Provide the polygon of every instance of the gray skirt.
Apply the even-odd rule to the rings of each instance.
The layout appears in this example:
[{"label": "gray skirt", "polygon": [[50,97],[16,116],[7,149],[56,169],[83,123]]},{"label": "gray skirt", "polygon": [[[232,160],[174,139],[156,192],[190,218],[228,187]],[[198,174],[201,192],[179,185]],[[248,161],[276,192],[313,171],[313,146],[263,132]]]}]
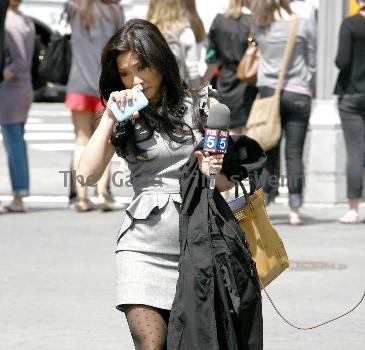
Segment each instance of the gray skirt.
[{"label": "gray skirt", "polygon": [[118,235],[118,243],[116,253],[117,280],[116,289],[116,307],[123,312],[126,304],[141,304],[163,309],[171,309],[176,290],[176,285],[178,277],[179,251],[179,206],[174,195],[166,194],[164,200],[159,199],[153,205],[151,198],[139,201],[146,209],[146,202],[149,209],[144,210],[131,205],[131,210],[127,211]]}]

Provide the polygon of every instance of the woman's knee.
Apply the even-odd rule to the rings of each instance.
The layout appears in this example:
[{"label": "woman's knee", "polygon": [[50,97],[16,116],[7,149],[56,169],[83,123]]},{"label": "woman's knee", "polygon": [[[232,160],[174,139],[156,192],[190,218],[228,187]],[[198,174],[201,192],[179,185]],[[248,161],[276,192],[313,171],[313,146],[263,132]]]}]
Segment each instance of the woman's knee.
[{"label": "woman's knee", "polygon": [[168,319],[166,316],[167,310],[163,310],[149,306],[143,305],[127,305],[125,308],[125,313],[132,337],[136,350],[162,350],[166,349],[167,333]]}]

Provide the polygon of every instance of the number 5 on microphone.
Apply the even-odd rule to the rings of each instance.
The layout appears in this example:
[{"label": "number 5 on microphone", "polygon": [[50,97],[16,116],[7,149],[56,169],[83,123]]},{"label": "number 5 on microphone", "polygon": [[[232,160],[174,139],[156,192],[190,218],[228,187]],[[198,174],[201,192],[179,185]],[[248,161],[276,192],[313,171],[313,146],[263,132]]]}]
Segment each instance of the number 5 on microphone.
[{"label": "number 5 on microphone", "polygon": [[225,153],[227,149],[227,145],[228,139],[227,137],[222,137],[220,138],[219,149],[221,150]]},{"label": "number 5 on microphone", "polygon": [[215,150],[216,148],[216,144],[217,138],[214,136],[208,136],[205,141],[206,141],[204,147],[204,148],[208,148],[212,150]]}]

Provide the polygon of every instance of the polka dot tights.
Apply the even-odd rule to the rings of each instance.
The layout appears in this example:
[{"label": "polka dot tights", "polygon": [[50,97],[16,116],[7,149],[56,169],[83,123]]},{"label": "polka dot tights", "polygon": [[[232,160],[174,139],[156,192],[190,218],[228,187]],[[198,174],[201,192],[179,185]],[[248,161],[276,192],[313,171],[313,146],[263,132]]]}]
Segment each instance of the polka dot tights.
[{"label": "polka dot tights", "polygon": [[166,345],[167,329],[170,311],[156,308],[144,305],[126,305],[125,312],[127,320],[136,350],[166,350]]}]

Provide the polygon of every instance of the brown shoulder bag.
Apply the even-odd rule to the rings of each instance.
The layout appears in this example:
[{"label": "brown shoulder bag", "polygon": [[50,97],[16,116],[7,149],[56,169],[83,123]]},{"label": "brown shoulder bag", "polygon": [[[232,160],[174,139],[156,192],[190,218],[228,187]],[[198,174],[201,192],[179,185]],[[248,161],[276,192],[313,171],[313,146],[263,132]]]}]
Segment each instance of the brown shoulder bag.
[{"label": "brown shoulder bag", "polygon": [[236,75],[239,80],[243,80],[250,86],[256,86],[258,66],[259,52],[258,47],[252,32],[249,34],[248,41],[248,46],[237,67],[236,71]]}]

